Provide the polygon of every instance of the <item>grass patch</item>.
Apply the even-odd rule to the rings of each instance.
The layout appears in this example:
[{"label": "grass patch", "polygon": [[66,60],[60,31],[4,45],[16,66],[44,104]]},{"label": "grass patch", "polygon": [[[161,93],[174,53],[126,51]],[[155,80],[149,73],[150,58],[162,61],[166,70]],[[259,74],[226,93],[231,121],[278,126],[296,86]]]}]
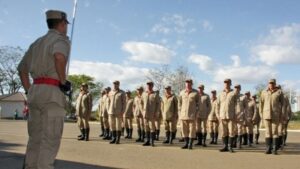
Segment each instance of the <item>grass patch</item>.
[{"label": "grass patch", "polygon": [[290,121],[288,125],[288,129],[295,130],[299,130],[300,128],[300,121],[299,120],[297,121]]}]

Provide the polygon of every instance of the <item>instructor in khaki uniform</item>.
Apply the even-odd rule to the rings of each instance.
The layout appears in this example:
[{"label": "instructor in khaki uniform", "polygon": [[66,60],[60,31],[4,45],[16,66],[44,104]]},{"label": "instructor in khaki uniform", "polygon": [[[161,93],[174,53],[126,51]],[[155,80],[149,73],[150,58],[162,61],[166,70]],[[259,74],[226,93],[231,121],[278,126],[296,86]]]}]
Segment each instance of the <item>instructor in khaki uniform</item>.
[{"label": "instructor in khaki uniform", "polygon": [[211,140],[210,144],[217,144],[218,139],[219,127],[219,115],[217,97],[216,98],[217,93],[216,90],[212,90],[211,93],[211,107],[212,107],[208,117],[208,123],[209,129]]},{"label": "instructor in khaki uniform", "polygon": [[186,88],[180,92],[178,99],[178,104],[180,115],[180,120],[181,118],[183,136],[185,141],[185,145],[181,148],[184,149],[188,149],[186,148],[192,149],[193,145],[193,141],[196,137],[195,130],[195,123],[197,115],[199,108],[198,103],[199,105],[199,95],[197,91],[197,90],[192,88],[193,83],[192,79],[188,79],[184,82],[186,82]]},{"label": "instructor in khaki uniform", "polygon": [[225,79],[224,82],[224,89],[218,98],[219,110],[220,118],[220,122],[222,126],[222,136],[224,147],[219,151],[222,152],[229,152],[227,151],[233,152],[233,145],[235,133],[234,132],[234,128],[236,116],[235,112],[236,108],[237,100],[237,96],[235,92],[230,88],[231,86],[231,79]]},{"label": "instructor in khaki uniform", "polygon": [[131,97],[131,91],[127,90],[126,93],[126,107],[124,113],[124,123],[127,135],[125,138],[131,139],[132,138],[133,126],[132,121],[133,123],[133,99]]},{"label": "instructor in khaki uniform", "polygon": [[[46,13],[47,19],[47,23],[49,30],[47,34],[39,38],[33,43],[31,45],[19,64],[18,69],[22,84],[27,95],[30,112],[28,123],[28,130],[29,138],[26,153],[24,168],[27,169],[54,169],[54,161],[59,149],[61,137],[62,136],[64,121],[66,100],[63,92],[69,91],[71,87],[70,82],[66,81],[66,66],[70,50],[70,43],[67,36],[67,26],[68,22],[66,13],[54,10],[48,10]],[[29,77],[29,73],[33,80],[33,84],[30,83]]]},{"label": "instructor in khaki uniform", "polygon": [[[156,135],[155,130],[156,132],[155,123],[156,115],[160,108],[160,100],[159,96],[157,92],[153,91],[154,84],[152,81],[148,81],[150,82],[147,82],[147,91],[144,92],[142,96],[142,100],[143,104],[142,112],[143,114],[145,127],[146,129],[146,139],[147,137],[146,143],[143,144],[143,146],[154,146],[154,141],[156,137]],[[150,142],[150,137],[151,139],[151,145]]]},{"label": "instructor in khaki uniform", "polygon": [[104,97],[106,92],[104,91],[106,90],[102,90],[101,93],[99,101],[98,109],[99,117],[101,131],[101,135],[100,133],[99,137],[103,137],[105,132],[104,126],[104,122],[103,117],[104,113],[103,113],[104,111],[105,99]]},{"label": "instructor in khaki uniform", "polygon": [[110,128],[112,132],[112,141],[109,143],[112,144],[119,144],[120,142],[121,133],[123,116],[126,106],[126,95],[124,91],[119,88],[120,84],[120,82],[118,81],[114,81],[113,83],[114,87],[112,91],[109,94],[109,98],[110,102],[108,112],[109,118]]},{"label": "instructor in khaki uniform", "polygon": [[[266,150],[265,154],[271,154],[273,149],[273,155],[274,153],[276,155],[279,148],[280,140],[279,142],[278,133],[278,127],[284,106],[284,96],[281,90],[276,87],[276,80],[274,79],[270,79],[269,82],[268,89],[263,91],[262,90],[260,101],[260,110],[262,113],[262,117],[266,129],[265,134]],[[274,148],[273,148],[273,144],[274,144]]]},{"label": "instructor in khaki uniform", "polygon": [[88,90],[88,86],[86,83],[82,83],[80,91],[81,90],[76,102],[76,113],[78,125],[81,131],[82,136],[77,139],[79,140],[83,140],[88,141],[89,139],[90,128],[89,124],[89,120],[91,115],[92,107],[92,97]]},{"label": "instructor in khaki uniform", "polygon": [[134,113],[134,116],[136,120],[137,127],[138,139],[137,138],[136,142],[144,142],[145,133],[144,120],[142,112],[143,106],[142,96],[143,92],[143,87],[138,87],[136,90],[137,94],[134,99],[133,109]]}]

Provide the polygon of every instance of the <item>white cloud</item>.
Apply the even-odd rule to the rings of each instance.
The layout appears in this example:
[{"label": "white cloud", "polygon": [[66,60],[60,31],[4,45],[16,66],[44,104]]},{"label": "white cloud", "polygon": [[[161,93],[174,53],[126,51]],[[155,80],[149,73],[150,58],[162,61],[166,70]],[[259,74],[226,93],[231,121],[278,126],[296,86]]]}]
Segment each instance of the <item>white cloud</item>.
[{"label": "white cloud", "polygon": [[209,32],[212,31],[214,27],[213,26],[210,21],[206,20],[205,19],[202,23],[202,27],[204,30]]},{"label": "white cloud", "polygon": [[257,83],[276,76],[276,73],[271,67],[263,65],[246,65],[248,66],[241,65],[240,57],[236,55],[231,56],[231,58],[233,62],[231,65],[220,65],[222,64],[215,62],[211,57],[204,55],[194,54],[189,57],[189,61],[194,63],[198,65],[199,69],[213,76],[213,80],[216,82],[221,82],[226,78],[230,78],[236,83]]},{"label": "white cloud", "polygon": [[270,65],[283,64],[281,63],[290,64],[300,64],[300,24],[293,24],[289,25],[273,29],[271,29],[268,35],[260,39],[258,44],[257,44],[252,47],[252,51],[255,58],[266,64]]},{"label": "white cloud", "polygon": [[155,24],[151,30],[151,32],[157,33],[161,33],[166,34],[170,33],[171,30],[169,30],[171,29],[160,24],[156,24],[156,26]]},{"label": "white cloud", "polygon": [[70,65],[70,74],[85,74],[94,77],[97,81],[101,81],[102,82],[107,86],[111,86],[113,81],[118,79],[121,83],[121,88],[125,90],[126,89],[133,89],[142,84],[145,82],[145,77],[148,72],[148,69],[116,64],[110,63],[85,61],[73,60]]},{"label": "white cloud", "polygon": [[189,56],[188,61],[193,63],[198,64],[199,69],[206,72],[209,72],[213,71],[214,68],[214,64],[212,60],[209,56],[198,54],[193,54]]},{"label": "white cloud", "polygon": [[131,41],[123,43],[122,48],[125,51],[129,52],[131,55],[129,59],[135,61],[147,63],[161,64],[165,64],[169,63],[173,55],[174,56],[175,54],[176,53],[163,46],[156,44],[145,42],[140,42]]}]

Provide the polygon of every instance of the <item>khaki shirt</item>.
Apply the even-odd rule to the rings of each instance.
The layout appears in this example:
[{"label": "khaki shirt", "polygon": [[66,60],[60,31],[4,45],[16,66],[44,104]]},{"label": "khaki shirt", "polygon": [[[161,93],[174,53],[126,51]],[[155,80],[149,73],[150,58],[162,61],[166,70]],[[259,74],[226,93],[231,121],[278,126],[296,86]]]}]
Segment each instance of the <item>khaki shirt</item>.
[{"label": "khaki shirt", "polygon": [[104,116],[105,106],[105,101],[106,95],[103,95],[99,100],[99,104],[98,109],[99,113],[99,117],[103,117]]},{"label": "khaki shirt", "polygon": [[203,119],[207,119],[209,114],[211,110],[211,103],[209,95],[208,95],[205,93],[202,94],[204,95],[199,95],[200,99],[199,100],[199,110],[197,119],[198,118]]},{"label": "khaki shirt", "polygon": [[142,97],[137,95],[136,97],[135,95],[133,106],[134,116],[137,117],[143,117],[142,113],[143,107]]},{"label": "khaki shirt", "polygon": [[256,119],[258,115],[256,114],[258,114],[256,102],[255,101],[251,99],[247,99],[248,103],[247,111],[246,112],[245,117],[248,122],[255,122]]},{"label": "khaki shirt", "polygon": [[220,119],[223,120],[227,119],[231,120],[235,120],[235,114],[237,102],[237,97],[234,91],[232,90],[231,90],[227,93],[226,91],[222,91],[218,98],[219,109]]},{"label": "khaki shirt", "polygon": [[282,116],[282,120],[285,121],[289,121],[291,118],[292,114],[291,107],[288,96],[284,94],[284,108],[283,108],[284,110]]},{"label": "khaki shirt", "polygon": [[[29,72],[32,78],[34,79],[42,77],[47,77],[59,80],[57,72],[56,73],[54,54],[59,53],[63,54],[66,58],[67,61],[69,56],[70,50],[70,42],[67,36],[64,35],[53,29],[50,29],[47,34],[41,37],[31,44],[18,66],[18,71],[25,71]],[[27,98],[28,103],[52,103],[54,102],[58,104],[63,107],[67,106],[66,105],[66,100],[64,95],[61,91],[57,86],[42,84],[33,85],[29,88]]]},{"label": "khaki shirt", "polygon": [[246,120],[245,114],[247,113],[246,110],[247,112],[248,102],[246,96],[245,96],[241,94],[240,94],[238,95],[237,96],[236,112],[236,121],[237,121],[241,122]]},{"label": "khaki shirt", "polygon": [[109,94],[109,105],[108,114],[113,115],[119,115],[117,116],[123,115],[124,112],[126,107],[126,95],[124,91],[122,90],[111,90]]},{"label": "khaki shirt", "polygon": [[133,118],[133,99],[129,98],[131,99],[126,99],[126,106],[124,114],[124,117],[129,118]]},{"label": "khaki shirt", "polygon": [[208,120],[213,121],[218,121],[219,117],[218,105],[219,107],[217,99],[214,100],[211,100],[211,110],[208,117]]},{"label": "khaki shirt", "polygon": [[197,90],[193,89],[189,92],[185,90],[182,90],[178,98],[178,106],[180,114],[180,119],[183,120],[195,120],[199,109],[199,95]]},{"label": "khaki shirt", "polygon": [[143,107],[142,108],[143,117],[146,119],[153,120],[151,119],[156,119],[157,113],[159,111],[160,107],[160,100],[159,96],[157,92],[153,91],[154,92],[144,92],[142,96]]},{"label": "khaki shirt", "polygon": [[172,94],[173,95],[167,96],[165,95],[162,100],[162,107],[161,105],[163,119],[166,120],[170,120],[177,119],[178,117],[178,102],[176,96]]},{"label": "khaki shirt", "polygon": [[274,90],[273,92],[268,89],[263,91],[262,90],[260,101],[260,110],[262,114],[262,119],[267,120],[272,120],[279,121],[284,110],[284,96],[281,90]]},{"label": "khaki shirt", "polygon": [[92,111],[92,97],[90,93],[89,92],[85,93],[84,93],[81,92],[78,97],[76,101],[76,115],[80,116],[81,117],[86,117],[90,116],[90,115]]}]

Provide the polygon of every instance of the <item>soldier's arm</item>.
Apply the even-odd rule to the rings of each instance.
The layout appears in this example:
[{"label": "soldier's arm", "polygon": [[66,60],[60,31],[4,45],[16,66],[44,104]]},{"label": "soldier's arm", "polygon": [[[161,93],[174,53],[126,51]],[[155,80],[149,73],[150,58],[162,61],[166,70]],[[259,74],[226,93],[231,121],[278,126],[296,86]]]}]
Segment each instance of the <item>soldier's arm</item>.
[{"label": "soldier's arm", "polygon": [[263,114],[264,102],[264,98],[263,93],[261,93],[259,103],[259,112],[261,116],[261,118],[263,118]]},{"label": "soldier's arm", "polygon": [[177,97],[174,97],[174,112],[175,110],[174,114],[175,112],[175,117],[178,118],[178,102]]},{"label": "soldier's arm", "polygon": [[55,65],[56,71],[58,75],[59,79],[62,84],[64,84],[66,80],[66,68],[67,60],[65,56],[61,53],[55,53],[54,55],[55,61]]},{"label": "soldier's arm", "polygon": [[209,96],[208,95],[207,103],[208,111],[208,115],[211,111],[211,107],[212,108],[211,104],[211,100]]},{"label": "soldier's arm", "polygon": [[121,113],[123,114],[125,112],[126,106],[126,96],[125,92],[122,92],[121,98],[122,100],[122,106]]},{"label": "soldier's arm", "polygon": [[17,69],[18,69],[19,74],[22,85],[25,91],[25,93],[27,93],[31,85],[30,83],[28,63],[31,56],[31,49],[30,47],[28,51],[27,51],[19,64]]},{"label": "soldier's arm", "polygon": [[181,92],[178,97],[178,112],[182,111],[181,110],[182,103],[182,99]]}]

